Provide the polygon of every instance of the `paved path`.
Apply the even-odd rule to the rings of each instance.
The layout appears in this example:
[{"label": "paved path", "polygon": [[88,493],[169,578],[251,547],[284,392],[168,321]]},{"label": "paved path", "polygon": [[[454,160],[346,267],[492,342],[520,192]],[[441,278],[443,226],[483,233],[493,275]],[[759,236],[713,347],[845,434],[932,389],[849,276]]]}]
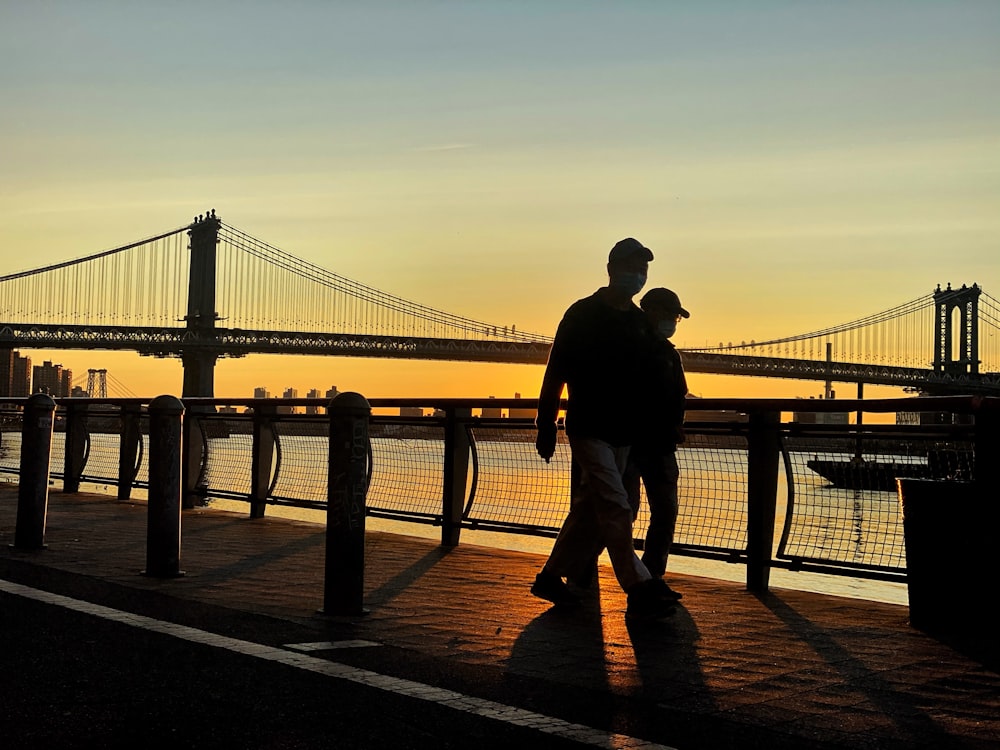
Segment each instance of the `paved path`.
[{"label": "paved path", "polygon": [[[182,578],[159,580],[138,575],[145,565],[146,506],[93,495],[51,492],[45,550],[27,552],[12,550],[18,488],[0,484],[0,583],[0,605],[24,599],[26,590],[65,597],[88,616],[123,622],[121,613],[143,616],[135,627],[164,622],[179,630],[169,634],[201,648],[204,644],[370,686],[401,700],[423,702],[501,725],[532,728],[541,747],[576,739],[588,746],[703,748],[1000,748],[1000,649],[996,640],[944,641],[909,627],[907,607],[783,590],[756,597],[735,583],[675,575],[670,582],[686,596],[669,622],[632,625],[624,622],[624,599],[608,569],[601,568],[598,591],[579,610],[563,614],[527,594],[542,559],[537,555],[466,545],[448,550],[424,538],[367,532],[365,602],[370,614],[359,618],[322,616],[325,531],[316,525],[275,518],[257,519],[209,509],[184,511]],[[458,748],[469,727],[460,723],[442,725]],[[374,704],[363,720],[380,726],[379,710]]]}]

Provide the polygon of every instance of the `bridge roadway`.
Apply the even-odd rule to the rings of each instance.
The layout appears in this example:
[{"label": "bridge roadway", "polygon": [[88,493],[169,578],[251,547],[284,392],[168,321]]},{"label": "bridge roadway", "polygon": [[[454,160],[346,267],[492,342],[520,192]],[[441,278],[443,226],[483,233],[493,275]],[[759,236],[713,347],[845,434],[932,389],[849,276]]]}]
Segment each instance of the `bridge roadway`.
[{"label": "bridge roadway", "polygon": [[[255,353],[438,360],[524,364],[545,364],[551,342],[367,335],[339,333],[274,331],[216,328],[200,332],[178,327],[147,327],[0,323],[0,347],[35,349],[99,349],[136,351],[143,355],[163,357],[178,356],[183,352],[213,354],[220,357],[240,357]],[[928,369],[728,354],[682,349],[683,362],[688,372],[896,386],[935,395],[961,394],[1000,395],[1000,373],[955,374]]]},{"label": "bridge roadway", "polygon": [[995,750],[1000,732],[1000,644],[997,640],[936,637],[909,627],[904,606],[781,590],[756,597],[736,583],[674,574],[670,583],[686,594],[674,617],[659,623],[625,623],[624,598],[608,567],[601,566],[598,588],[579,609],[562,613],[527,593],[542,556],[463,544],[448,550],[430,540],[369,530],[366,539],[365,617],[325,617],[316,613],[322,603],[325,529],[314,524],[269,517],[253,519],[208,508],[183,512],[183,578],[144,578],[146,506],[94,495],[50,493],[45,550],[12,551],[17,487],[3,482],[0,487],[0,674],[0,734],[8,747],[39,747],[344,748],[552,748],[830,750]]}]

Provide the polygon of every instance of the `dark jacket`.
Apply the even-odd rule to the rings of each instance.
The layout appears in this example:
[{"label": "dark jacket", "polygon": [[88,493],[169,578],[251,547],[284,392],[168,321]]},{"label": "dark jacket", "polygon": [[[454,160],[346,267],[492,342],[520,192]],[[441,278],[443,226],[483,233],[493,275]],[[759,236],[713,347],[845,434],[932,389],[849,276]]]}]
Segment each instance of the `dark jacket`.
[{"label": "dark jacket", "polygon": [[559,325],[549,356],[539,398],[537,424],[541,430],[555,423],[563,387],[568,391],[566,429],[568,436],[597,438],[617,446],[630,445],[638,432],[641,418],[639,388],[644,366],[649,360],[649,333],[645,315],[634,304],[625,310],[618,310],[605,302],[600,291],[571,305]]},{"label": "dark jacket", "polygon": [[671,449],[684,440],[683,425],[686,402],[687,386],[680,355],[672,343],[658,334],[653,334],[649,355],[649,361],[641,381],[642,389],[643,418],[636,442],[655,450]]}]

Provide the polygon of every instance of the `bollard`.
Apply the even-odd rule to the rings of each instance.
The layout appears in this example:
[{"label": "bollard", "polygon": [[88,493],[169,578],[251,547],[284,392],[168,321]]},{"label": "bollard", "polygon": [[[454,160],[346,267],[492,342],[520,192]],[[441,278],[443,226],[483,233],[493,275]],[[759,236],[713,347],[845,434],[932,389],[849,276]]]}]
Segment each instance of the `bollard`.
[{"label": "bollard", "polygon": [[368,613],[363,606],[366,498],[367,490],[368,428],[371,408],[367,400],[359,393],[345,392],[334,397],[328,407],[330,423],[327,519],[323,614],[356,616]]},{"label": "bollard", "polygon": [[54,421],[55,403],[48,394],[39,393],[31,396],[25,404],[23,414],[18,501],[14,543],[13,548],[19,550],[32,550],[43,549],[45,532],[49,484],[49,474]]},{"label": "bollard", "polygon": [[161,578],[179,577],[185,574],[180,569],[181,513],[181,441],[184,406],[178,398],[162,394],[149,403],[149,484],[147,518],[147,562],[143,575]]}]

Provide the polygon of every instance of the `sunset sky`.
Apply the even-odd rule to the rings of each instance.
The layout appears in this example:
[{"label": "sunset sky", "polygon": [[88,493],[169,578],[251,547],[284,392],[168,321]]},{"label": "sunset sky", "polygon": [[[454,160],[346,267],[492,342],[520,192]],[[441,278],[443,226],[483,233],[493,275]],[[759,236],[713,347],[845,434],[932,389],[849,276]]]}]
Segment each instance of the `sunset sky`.
[{"label": "sunset sky", "polygon": [[[567,305],[604,284],[607,250],[620,238],[634,235],[655,252],[648,283],[675,289],[692,315],[674,338],[679,347],[793,335],[862,317],[929,293],[938,284],[976,283],[1000,298],[1000,2],[986,1],[705,2],[475,1],[471,2],[94,2],[0,3],[0,275],[78,257],[177,228],[211,207],[228,223],[280,249],[387,292],[472,318],[551,335]],[[541,367],[256,356],[219,363],[216,395],[249,397],[254,386],[356,390],[370,396],[535,396]],[[88,367],[105,367],[137,394],[180,393],[180,362],[126,354],[35,351],[32,360],[52,359],[82,375]],[[691,375],[692,392],[704,396],[817,395],[823,384]]]}]

